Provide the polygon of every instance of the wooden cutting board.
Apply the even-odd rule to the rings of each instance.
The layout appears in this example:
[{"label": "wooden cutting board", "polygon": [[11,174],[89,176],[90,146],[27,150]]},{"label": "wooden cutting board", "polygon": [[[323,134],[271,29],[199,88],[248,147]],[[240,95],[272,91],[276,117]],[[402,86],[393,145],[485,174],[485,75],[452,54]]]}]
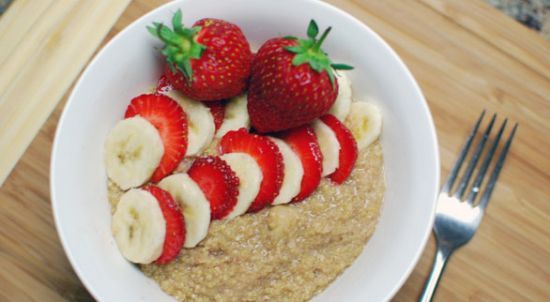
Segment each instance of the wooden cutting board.
[{"label": "wooden cutting board", "polygon": [[[486,216],[477,234],[470,243],[454,255],[441,282],[436,301],[550,301],[550,160],[550,44],[535,33],[525,28],[479,0],[461,1],[428,0],[414,1],[386,0],[329,0],[335,5],[349,12],[378,32],[401,56],[418,81],[426,96],[434,118],[439,138],[443,178],[447,174],[469,129],[483,108],[520,124],[516,139],[495,191]],[[53,223],[48,190],[48,174],[50,150],[55,129],[65,99],[64,97],[39,132],[0,190],[0,301],[88,301],[90,297],[72,270],[61,247]],[[434,243],[431,239],[417,266],[394,300],[399,301],[415,301],[428,274],[434,251]],[[107,36],[106,41],[138,17],[160,5],[164,1],[136,0],[129,5]],[[94,26],[101,27],[109,22],[99,18]],[[5,44],[0,35],[0,59]],[[68,93],[66,85],[61,90]]]},{"label": "wooden cutting board", "polygon": [[15,164],[89,59],[131,0],[77,0],[55,1],[50,0],[30,1],[15,1],[0,20],[0,149],[2,153],[0,160],[0,186]]}]

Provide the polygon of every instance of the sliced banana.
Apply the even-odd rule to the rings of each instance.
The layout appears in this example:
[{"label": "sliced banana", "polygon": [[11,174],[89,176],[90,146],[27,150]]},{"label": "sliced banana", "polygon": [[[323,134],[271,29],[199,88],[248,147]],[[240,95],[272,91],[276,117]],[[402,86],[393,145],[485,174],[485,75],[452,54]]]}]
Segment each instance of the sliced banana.
[{"label": "sliced banana", "polygon": [[174,175],[176,173],[185,173],[189,170],[193,163],[196,158],[197,157],[184,157],[177,167],[174,171]]},{"label": "sliced banana", "polygon": [[339,164],[339,158],[340,144],[335,134],[330,127],[325,124],[320,120],[316,119],[312,124],[313,129],[316,135],[323,158],[322,167],[322,176],[326,176],[331,174],[338,168]]},{"label": "sliced banana", "polygon": [[215,129],[214,119],[208,107],[201,102],[190,99],[179,92],[175,90],[172,90],[166,94],[178,102],[185,112],[187,116],[188,130],[188,145],[187,147],[186,156],[190,156],[199,154],[202,151],[208,146],[214,137]]},{"label": "sliced banana", "polygon": [[234,208],[224,219],[229,220],[245,213],[256,197],[259,191],[263,176],[261,169],[253,157],[245,153],[236,152],[238,153],[227,153],[220,156],[231,168],[235,173],[239,179],[239,191],[237,201],[237,203]]},{"label": "sliced banana", "polygon": [[333,115],[341,121],[344,121],[348,115],[350,111],[350,107],[352,100],[352,94],[351,83],[345,71],[339,71],[336,75],[338,83],[338,94],[334,104],[329,110],[328,114],[329,113]]},{"label": "sliced banana", "polygon": [[159,164],[164,152],[163,142],[156,128],[145,119],[139,116],[137,116],[119,121],[106,137],[104,156],[107,176],[122,189],[125,190],[142,185],[149,179]]},{"label": "sliced banana", "polygon": [[283,141],[277,138],[269,137],[278,147],[283,157],[284,169],[284,177],[278,196],[274,200],[272,204],[275,205],[288,203],[300,192],[302,179],[304,174],[304,170],[300,159],[292,149]]},{"label": "sliced banana", "polygon": [[351,103],[351,111],[346,120],[345,124],[351,131],[357,143],[358,149],[361,149],[365,148],[375,141],[380,136],[382,125],[382,116],[378,107],[370,103],[360,101]]},{"label": "sliced banana", "polygon": [[174,174],[165,178],[159,183],[159,187],[170,193],[176,202],[178,202],[182,209],[185,223],[185,238],[184,247],[189,248],[195,247],[198,243],[204,239],[207,235],[210,222],[211,214],[210,205],[199,186],[186,174]]},{"label": "sliced banana", "polygon": [[158,202],[154,196],[147,191],[140,189],[132,189],[124,194],[117,205],[116,210],[112,218],[112,232],[120,252],[128,260],[135,263],[147,264],[153,262],[162,254],[166,231],[166,223]]},{"label": "sliced banana", "polygon": [[216,137],[221,138],[228,132],[232,130],[237,130],[241,128],[250,129],[250,119],[248,114],[247,103],[247,95],[243,94],[230,100],[227,104],[225,108],[225,112],[224,119],[221,125],[216,134]]}]

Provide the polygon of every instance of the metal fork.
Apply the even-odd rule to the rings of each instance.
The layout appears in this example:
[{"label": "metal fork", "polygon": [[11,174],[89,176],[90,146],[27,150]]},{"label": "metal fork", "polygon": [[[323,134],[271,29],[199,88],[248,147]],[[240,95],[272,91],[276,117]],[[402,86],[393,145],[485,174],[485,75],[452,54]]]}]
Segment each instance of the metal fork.
[{"label": "metal fork", "polygon": [[434,228],[437,244],[437,249],[431,273],[418,300],[424,302],[431,301],[447,262],[453,252],[468,242],[473,236],[481,221],[512,142],[518,125],[515,124],[501,152],[497,162],[490,176],[485,189],[477,204],[476,200],[489,166],[497,148],[507,123],[507,118],[502,124],[490,148],[487,152],[471,187],[467,192],[473,173],[485,147],[496,119],[496,113],[492,118],[478,144],[454,193],[453,189],[456,180],[485,114],[484,110],[469,135],[454,166],[440,192],[435,217]]}]

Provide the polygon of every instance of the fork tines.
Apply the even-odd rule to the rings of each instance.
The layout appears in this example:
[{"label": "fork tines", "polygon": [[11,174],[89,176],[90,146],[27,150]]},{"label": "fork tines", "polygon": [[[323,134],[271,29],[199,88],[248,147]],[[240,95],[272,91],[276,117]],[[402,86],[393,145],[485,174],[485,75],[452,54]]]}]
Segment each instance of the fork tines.
[{"label": "fork tines", "polygon": [[[507,117],[502,123],[494,139],[492,144],[487,151],[484,151],[486,144],[490,137],[497,115],[494,113],[491,119],[477,145],[474,152],[469,161],[465,171],[458,184],[458,186],[454,193],[454,197],[463,200],[468,187],[471,186],[466,201],[471,204],[474,203],[479,192],[484,178],[495,154],[500,141],[508,122]],[[483,110],[473,129],[470,133],[465,144],[462,149],[458,159],[451,171],[448,178],[441,191],[451,195],[453,186],[472,145],[486,112]],[[486,206],[505,160],[515,134],[518,125],[516,122],[503,148],[493,169],[488,182],[479,202],[479,206],[484,209]],[[473,184],[469,182],[483,152],[487,152],[476,174]]]}]

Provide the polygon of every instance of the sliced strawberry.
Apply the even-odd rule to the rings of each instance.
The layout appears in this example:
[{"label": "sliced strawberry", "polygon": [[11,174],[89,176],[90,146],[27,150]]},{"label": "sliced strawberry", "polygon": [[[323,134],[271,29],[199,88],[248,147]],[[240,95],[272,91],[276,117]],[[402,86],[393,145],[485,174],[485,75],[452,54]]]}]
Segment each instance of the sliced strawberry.
[{"label": "sliced strawberry", "polygon": [[164,264],[168,263],[177,257],[182,247],[185,240],[185,226],[183,214],[177,203],[168,192],[165,191],[154,185],[149,185],[143,188],[151,193],[155,197],[158,202],[166,224],[166,231],[162,254],[159,257],[155,262],[157,264]]},{"label": "sliced strawberry", "polygon": [[248,212],[256,212],[271,204],[278,194],[281,187],[284,175],[284,165],[282,155],[278,149],[277,145],[266,137],[249,133],[244,128],[237,130],[228,132],[222,139],[220,143],[220,153],[243,152],[249,154],[254,158],[262,170],[263,178],[261,183],[259,192],[255,199],[249,208]]},{"label": "sliced strawberry", "polygon": [[322,154],[314,130],[308,125],[289,130],[281,134],[281,137],[293,150],[297,154],[301,161],[304,169],[304,175],[301,184],[301,189],[298,195],[293,198],[292,202],[297,202],[303,200],[316,190],[320,182],[322,171]]},{"label": "sliced strawberry", "polygon": [[200,157],[195,160],[187,173],[199,186],[210,203],[211,215],[212,220],[217,219],[221,219],[228,215],[235,206],[237,202],[239,179],[226,162],[218,157],[209,156],[205,157]]},{"label": "sliced strawberry", "polygon": [[328,176],[335,183],[339,184],[343,183],[348,177],[353,169],[358,156],[358,151],[356,142],[352,134],[349,129],[334,116],[330,114],[328,114],[321,117],[322,121],[333,130],[340,144],[339,161],[339,165],[335,172]]},{"label": "sliced strawberry", "polygon": [[164,147],[164,152],[159,165],[153,174],[151,180],[156,183],[176,169],[186,152],[188,139],[187,136],[188,132],[187,119],[186,114],[176,101],[167,96],[159,94],[144,94],[133,98],[125,113],[125,118],[129,118],[138,115],[146,119],[159,131]]},{"label": "sliced strawberry", "polygon": [[172,90],[173,88],[169,80],[166,75],[163,75],[159,78],[155,91],[158,94],[164,94]]},{"label": "sliced strawberry", "polygon": [[216,132],[218,130],[223,122],[225,115],[225,108],[224,101],[212,101],[208,102],[204,102],[204,104],[208,107],[209,107],[210,111],[214,118],[215,128]]}]

